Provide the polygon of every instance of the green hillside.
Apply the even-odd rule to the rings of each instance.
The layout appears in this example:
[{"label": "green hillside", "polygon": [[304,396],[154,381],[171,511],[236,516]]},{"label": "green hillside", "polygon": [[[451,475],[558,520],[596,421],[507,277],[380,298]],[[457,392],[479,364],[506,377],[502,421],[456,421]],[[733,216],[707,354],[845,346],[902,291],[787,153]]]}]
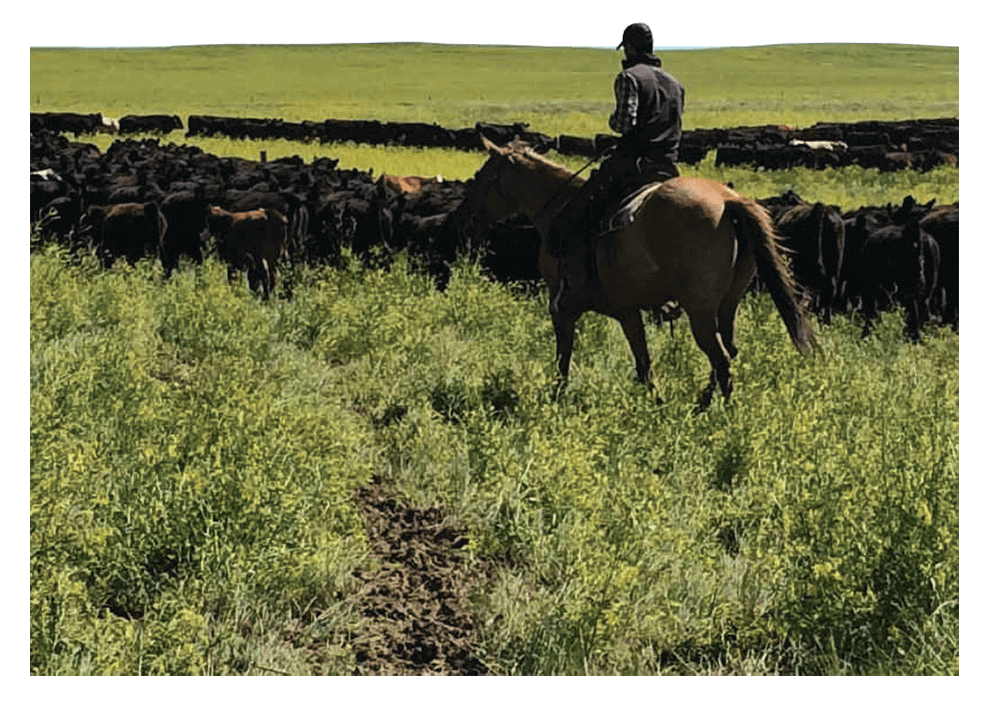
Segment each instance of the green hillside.
[{"label": "green hillside", "polygon": [[[130,49],[31,49],[31,111],[101,112],[110,116],[151,113],[236,115],[282,118],[293,121],[350,118],[429,122],[458,127],[481,121],[529,121],[533,129],[550,134],[591,134],[607,131],[606,121],[613,104],[612,79],[619,68],[620,52],[599,49],[389,44],[379,45],[279,46],[210,46]],[[686,128],[779,123],[808,126],[819,120],[836,121],[958,116],[959,48],[896,45],[818,44],[659,52],[665,68],[687,87]]]}]

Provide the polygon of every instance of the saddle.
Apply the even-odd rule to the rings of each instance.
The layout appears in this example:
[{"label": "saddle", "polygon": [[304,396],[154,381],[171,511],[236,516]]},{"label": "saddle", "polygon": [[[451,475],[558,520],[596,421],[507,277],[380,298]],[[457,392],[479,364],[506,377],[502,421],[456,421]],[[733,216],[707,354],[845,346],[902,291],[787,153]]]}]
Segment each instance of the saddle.
[{"label": "saddle", "polygon": [[612,204],[598,222],[596,236],[601,237],[624,228],[634,222],[637,213],[649,195],[656,191],[663,183],[659,182],[649,183],[629,193],[623,198]]}]

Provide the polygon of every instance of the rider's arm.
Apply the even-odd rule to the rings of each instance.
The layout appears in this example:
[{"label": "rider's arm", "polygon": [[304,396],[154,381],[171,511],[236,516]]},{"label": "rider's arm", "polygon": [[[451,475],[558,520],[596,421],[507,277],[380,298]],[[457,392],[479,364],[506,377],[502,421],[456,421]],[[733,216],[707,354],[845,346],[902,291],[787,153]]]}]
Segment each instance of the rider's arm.
[{"label": "rider's arm", "polygon": [[634,79],[625,72],[621,72],[615,80],[614,89],[616,100],[616,109],[609,119],[609,125],[612,130],[625,135],[636,125],[637,120],[639,99],[638,88]]}]

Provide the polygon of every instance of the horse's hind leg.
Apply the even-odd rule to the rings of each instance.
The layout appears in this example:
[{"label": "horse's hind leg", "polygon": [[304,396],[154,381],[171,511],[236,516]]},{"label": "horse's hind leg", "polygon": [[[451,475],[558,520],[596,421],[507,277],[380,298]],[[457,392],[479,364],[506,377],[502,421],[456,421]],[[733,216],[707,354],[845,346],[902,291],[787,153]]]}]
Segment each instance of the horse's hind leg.
[{"label": "horse's hind leg", "polygon": [[738,353],[738,348],[735,341],[735,321],[740,299],[739,296],[732,297],[727,295],[720,307],[718,317],[718,331],[721,343],[728,356],[729,360],[734,359]]},{"label": "horse's hind leg", "polygon": [[737,262],[734,268],[733,279],[729,289],[721,301],[718,311],[718,329],[722,345],[731,360],[737,356],[738,350],[735,340],[735,321],[740,301],[751,281],[755,267],[754,261],[750,257],[750,252],[744,249],[740,249]]},{"label": "horse's hind leg", "polygon": [[646,385],[652,391],[656,391],[651,378],[651,360],[649,355],[644,326],[640,310],[635,308],[617,317],[630,346],[635,360],[637,381]]},{"label": "horse's hind leg", "polygon": [[723,345],[716,316],[689,312],[689,317],[696,342],[708,358],[712,367],[712,372],[709,384],[701,397],[699,404],[700,409],[705,409],[711,402],[716,384],[718,385],[724,397],[728,399],[732,391],[732,385],[730,371],[730,357]]},{"label": "horse's hind leg", "polygon": [[635,360],[636,375],[639,382],[649,385],[650,379],[651,361],[648,350],[644,327],[639,309],[633,309],[617,316],[629,344]]}]

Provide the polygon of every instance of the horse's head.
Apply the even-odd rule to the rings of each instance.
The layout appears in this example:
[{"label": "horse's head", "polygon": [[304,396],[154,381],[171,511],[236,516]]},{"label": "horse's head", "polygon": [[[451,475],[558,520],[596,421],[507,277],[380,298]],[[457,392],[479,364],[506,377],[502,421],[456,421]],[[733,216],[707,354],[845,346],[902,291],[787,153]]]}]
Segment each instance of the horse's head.
[{"label": "horse's head", "polygon": [[513,144],[501,147],[496,145],[484,137],[480,137],[489,157],[466,188],[465,198],[455,213],[456,224],[465,232],[479,232],[495,222],[520,211],[515,194],[511,189],[511,177],[518,167],[518,158]]}]

